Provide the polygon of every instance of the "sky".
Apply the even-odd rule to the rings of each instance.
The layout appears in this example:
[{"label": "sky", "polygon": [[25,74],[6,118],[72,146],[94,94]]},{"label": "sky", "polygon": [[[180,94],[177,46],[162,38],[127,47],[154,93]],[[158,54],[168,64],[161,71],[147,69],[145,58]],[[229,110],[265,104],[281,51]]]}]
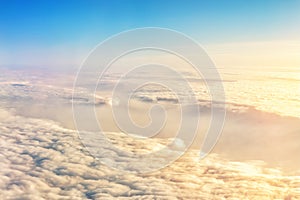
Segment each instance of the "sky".
[{"label": "sky", "polygon": [[[247,63],[251,65],[252,56],[258,48],[267,54],[264,64],[269,60],[276,64],[277,53],[287,52],[291,53],[279,62],[284,64],[286,59],[289,65],[296,65],[300,64],[297,53],[300,49],[300,13],[300,0],[267,0],[263,1],[257,0],[248,1],[222,0],[207,1],[195,0],[180,1],[176,0],[111,0],[86,1],[80,0],[57,0],[47,1],[29,0],[25,1],[19,0],[0,0],[0,65],[15,66],[21,65],[26,66],[43,66],[56,67],[77,66],[93,47],[110,36],[129,29],[145,27],[159,27],[173,29],[188,35],[207,48],[208,52],[222,65],[231,65],[229,61],[232,57],[241,60],[240,50],[250,48],[246,59],[232,64],[241,65]],[[257,66],[261,63],[255,62]],[[277,52],[273,53],[274,48]]]}]

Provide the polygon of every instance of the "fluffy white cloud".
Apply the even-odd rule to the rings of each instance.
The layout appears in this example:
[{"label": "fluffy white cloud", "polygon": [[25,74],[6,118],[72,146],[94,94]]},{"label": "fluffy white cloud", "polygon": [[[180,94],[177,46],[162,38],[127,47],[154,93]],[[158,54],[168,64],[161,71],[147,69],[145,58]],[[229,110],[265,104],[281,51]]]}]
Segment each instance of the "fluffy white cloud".
[{"label": "fluffy white cloud", "polygon": [[[226,161],[214,153],[202,160],[198,160],[198,152],[191,151],[171,165],[163,169],[150,174],[133,174],[120,172],[105,166],[91,156],[82,145],[75,131],[65,129],[50,121],[25,118],[13,115],[2,109],[0,113],[1,118],[0,131],[0,144],[1,148],[0,155],[0,199],[131,199],[225,199],[300,199],[300,177],[283,175],[280,170],[267,168],[260,162],[252,162],[246,163]],[[126,139],[123,134],[111,133],[109,137],[125,148],[135,148],[135,142]],[[152,148],[157,141],[149,141],[136,147],[140,148],[144,146],[146,151]]]},{"label": "fluffy white cloud", "polygon": [[[123,133],[113,132],[107,132],[106,135],[119,150],[113,149],[101,141],[94,141],[103,157],[99,159],[93,158],[80,141],[76,131],[64,128],[57,123],[43,118],[51,119],[59,121],[66,125],[72,117],[68,109],[62,107],[70,106],[72,89],[63,87],[56,87],[50,84],[52,80],[34,80],[23,75],[15,76],[9,72],[0,74],[0,199],[221,199],[300,199],[300,176],[288,176],[278,169],[266,167],[263,161],[235,162],[224,159],[220,154],[211,154],[203,160],[199,160],[199,152],[191,150],[174,163],[158,171],[146,174],[134,174],[122,172],[108,167],[101,162],[111,162],[121,165],[128,170],[134,170],[138,167],[147,168],[153,163],[140,162],[129,165],[128,158],[124,157],[124,152],[129,151],[141,154],[160,149],[171,140],[165,139],[152,139],[138,140]],[[228,146],[235,149],[226,148],[232,154],[255,138],[261,141],[260,135],[262,130],[266,135],[271,134],[269,127],[276,128],[276,131],[286,133],[282,123],[277,123],[283,128],[275,127],[273,122],[256,133],[253,129],[245,130],[245,126],[233,126],[227,129],[226,136],[220,139],[221,147]],[[162,99],[156,99],[163,91],[158,91],[157,96],[153,96],[153,92],[142,91],[134,97],[147,102],[152,101],[162,103],[176,103],[176,99],[169,93],[164,92]],[[295,127],[289,134],[295,142],[291,143],[290,139],[285,142],[286,134],[278,139],[283,149],[287,149],[289,144],[294,151],[298,152],[297,131],[296,121],[292,123],[288,121],[285,126]],[[83,90],[74,102],[83,106],[92,104],[94,96]],[[171,153],[182,149],[186,145],[180,140],[176,140],[169,150]],[[98,104],[109,103],[111,99],[100,96],[96,96]],[[234,121],[228,122],[238,124],[242,121],[249,122],[244,115],[240,114],[238,123]],[[247,126],[250,127],[259,126],[261,118],[257,119],[255,114],[254,123]],[[158,155],[155,160],[163,162],[167,155]],[[245,134],[238,138],[236,133],[241,131]],[[173,130],[175,122],[171,121],[171,127],[168,131]],[[26,77],[19,82],[18,77]],[[235,146],[237,141],[241,141],[239,146]],[[237,152],[244,156],[245,152]],[[91,136],[86,139],[94,140]],[[90,131],[86,134],[94,135]],[[226,150],[221,148],[218,152]],[[269,155],[277,155],[273,153]],[[39,119],[29,118],[34,117]]]}]

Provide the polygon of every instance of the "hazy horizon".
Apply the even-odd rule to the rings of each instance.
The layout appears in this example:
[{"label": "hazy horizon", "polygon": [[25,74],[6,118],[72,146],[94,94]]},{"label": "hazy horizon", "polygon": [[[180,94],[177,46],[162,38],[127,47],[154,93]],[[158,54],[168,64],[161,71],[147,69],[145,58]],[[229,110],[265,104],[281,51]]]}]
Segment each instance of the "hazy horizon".
[{"label": "hazy horizon", "polygon": [[238,1],[155,1],[122,0],[106,1],[102,0],[72,1],[5,0],[0,3],[0,85],[0,199],[233,199],[276,199],[289,200],[300,199],[300,36],[300,1],[294,0]]}]

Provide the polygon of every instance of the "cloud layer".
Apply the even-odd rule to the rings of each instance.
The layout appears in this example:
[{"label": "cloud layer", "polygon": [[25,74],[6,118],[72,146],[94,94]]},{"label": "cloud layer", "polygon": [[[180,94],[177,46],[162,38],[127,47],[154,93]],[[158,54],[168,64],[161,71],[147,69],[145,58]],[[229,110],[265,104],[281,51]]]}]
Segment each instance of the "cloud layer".
[{"label": "cloud layer", "polygon": [[[9,111],[0,109],[0,144],[1,148],[0,155],[0,199],[155,199],[277,199],[300,199],[300,177],[283,175],[279,170],[264,167],[264,163],[256,161],[246,163],[232,162],[222,159],[217,154],[212,154],[203,160],[198,160],[198,152],[191,151],[171,165],[159,171],[149,174],[130,174],[117,171],[107,167],[90,155],[82,145],[75,131],[65,129],[50,121],[26,118],[14,115]],[[120,133],[111,133],[110,138],[114,141],[118,141],[118,145],[127,148],[129,142],[133,150],[136,144],[132,140],[128,140]],[[150,140],[143,144],[145,151],[152,148],[160,142]],[[143,148],[140,144],[137,148]]]}]

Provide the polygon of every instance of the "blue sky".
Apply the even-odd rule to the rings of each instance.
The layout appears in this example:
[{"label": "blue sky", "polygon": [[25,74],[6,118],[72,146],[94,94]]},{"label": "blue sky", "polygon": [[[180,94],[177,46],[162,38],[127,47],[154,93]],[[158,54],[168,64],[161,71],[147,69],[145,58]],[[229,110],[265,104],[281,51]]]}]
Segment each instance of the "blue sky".
[{"label": "blue sky", "polygon": [[[124,30],[151,26],[169,28],[182,32],[194,38],[200,43],[205,45],[222,43],[267,41],[280,40],[299,40],[300,26],[300,0],[261,0],[244,1],[222,0],[205,1],[197,0],[193,1],[159,0],[124,0],[112,1],[106,0],[92,1],[76,0],[70,1],[64,0],[42,1],[0,0],[0,65],[24,64],[31,65],[55,65],[74,64],[79,63],[71,61],[71,55],[78,55],[80,58],[98,43],[110,36]],[[52,62],[57,55],[56,61]]]}]

